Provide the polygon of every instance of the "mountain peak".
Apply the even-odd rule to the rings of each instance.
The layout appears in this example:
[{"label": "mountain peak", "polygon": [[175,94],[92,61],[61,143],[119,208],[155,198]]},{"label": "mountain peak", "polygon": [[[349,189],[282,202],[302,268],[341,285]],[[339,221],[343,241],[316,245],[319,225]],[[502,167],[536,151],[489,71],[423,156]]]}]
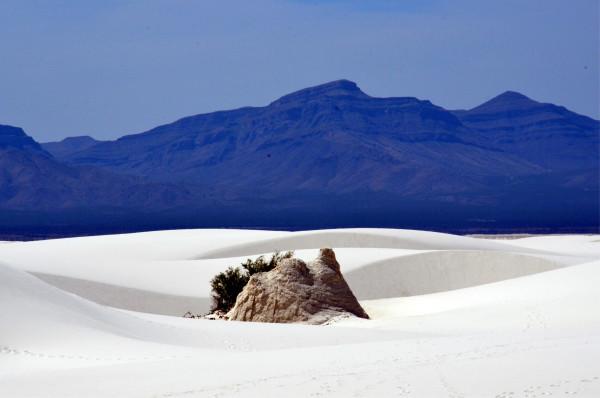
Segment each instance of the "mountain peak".
[{"label": "mountain peak", "polygon": [[26,135],[22,128],[12,126],[8,125],[0,125],[0,136],[5,137],[11,136],[12,137],[22,137],[26,136]]},{"label": "mountain peak", "polygon": [[505,91],[505,92],[470,110],[469,112],[493,112],[504,111],[519,108],[529,108],[532,106],[538,105],[539,103],[520,93],[515,91]]},{"label": "mountain peak", "polygon": [[81,135],[83,136],[79,136],[67,137],[60,141],[59,142],[67,143],[68,142],[100,142],[88,135]]},{"label": "mountain peak", "polygon": [[32,138],[26,134],[22,128],[6,125],[0,125],[0,148],[9,148],[26,149],[30,149],[38,151],[43,151],[39,144]]},{"label": "mountain peak", "polygon": [[362,92],[356,83],[352,81],[345,79],[341,79],[329,82],[318,85],[301,90],[302,91],[314,89],[323,90],[324,92],[331,91],[343,91],[351,93],[358,93],[356,92],[362,93]]},{"label": "mountain peak", "polygon": [[512,101],[517,100],[530,100],[530,98],[521,93],[514,91],[512,91],[508,90],[497,96],[492,99],[493,100],[508,100]]},{"label": "mountain peak", "polygon": [[54,142],[49,142],[41,144],[43,148],[54,156],[59,157],[63,157],[91,147],[96,144],[100,143],[101,141],[96,140],[92,137],[88,136],[76,136],[74,137],[67,137],[60,141]]},{"label": "mountain peak", "polygon": [[359,98],[368,98],[368,95],[361,90],[356,83],[345,79],[344,79],[334,81],[296,91],[280,98],[272,103],[272,105],[277,105],[294,102],[304,102],[324,97],[336,97],[349,96]]}]

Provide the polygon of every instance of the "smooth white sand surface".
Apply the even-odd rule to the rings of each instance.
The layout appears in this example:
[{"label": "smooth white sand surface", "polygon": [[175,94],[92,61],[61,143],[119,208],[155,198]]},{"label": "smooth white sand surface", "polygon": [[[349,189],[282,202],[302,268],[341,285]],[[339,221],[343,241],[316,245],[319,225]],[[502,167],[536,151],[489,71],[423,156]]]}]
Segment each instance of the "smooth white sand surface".
[{"label": "smooth white sand surface", "polygon": [[[41,275],[46,280],[65,290],[115,307],[166,314],[179,315],[188,303],[195,303],[189,310],[201,313],[207,311],[210,296],[209,281],[216,274],[229,266],[237,266],[246,258],[271,253],[276,250],[295,250],[298,257],[308,260],[313,259],[320,247],[333,247],[344,272],[359,299],[422,294],[477,285],[591,260],[598,252],[594,243],[568,238],[576,245],[588,244],[581,254],[567,245],[550,244],[533,246],[515,244],[520,240],[496,241],[420,231],[379,229],[340,229],[331,230],[295,232],[228,230],[180,230],[12,243],[0,246],[0,263]],[[157,295],[163,295],[171,304],[152,310],[152,306],[140,305],[145,291],[147,300],[156,302]],[[414,256],[409,260],[402,258],[408,255]]]},{"label": "smooth white sand surface", "polygon": [[[0,397],[172,397],[241,396],[256,397],[307,396],[495,397],[600,396],[600,254],[599,235],[535,237],[506,241],[485,240],[418,231],[364,229],[300,232],[188,230],[0,244]],[[296,250],[299,257],[309,259],[323,246],[334,246],[343,271],[364,305],[372,320],[343,319],[327,326],[280,325],[187,319],[156,314],[180,311],[164,307],[185,305],[187,299],[208,299],[208,281],[213,274],[246,258],[275,250]],[[125,311],[136,299],[147,313]],[[44,282],[30,273],[43,274]]]}]

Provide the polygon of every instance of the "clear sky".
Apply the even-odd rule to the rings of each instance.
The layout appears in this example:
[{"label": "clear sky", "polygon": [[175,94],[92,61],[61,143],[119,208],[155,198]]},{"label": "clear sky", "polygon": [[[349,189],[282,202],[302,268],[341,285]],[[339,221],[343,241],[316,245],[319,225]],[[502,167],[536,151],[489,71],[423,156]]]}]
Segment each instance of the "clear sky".
[{"label": "clear sky", "polygon": [[250,0],[233,1],[151,0],[128,1],[103,0],[1,0],[0,5],[0,123],[24,127],[28,133],[41,142],[77,135],[91,135],[99,139],[109,139],[146,130],[188,115],[249,105],[262,106],[293,90],[342,78],[356,81],[365,92],[374,96],[416,96],[447,108],[471,108],[504,91],[513,89],[540,101],[561,104],[577,112],[599,118],[599,1],[595,0]]}]

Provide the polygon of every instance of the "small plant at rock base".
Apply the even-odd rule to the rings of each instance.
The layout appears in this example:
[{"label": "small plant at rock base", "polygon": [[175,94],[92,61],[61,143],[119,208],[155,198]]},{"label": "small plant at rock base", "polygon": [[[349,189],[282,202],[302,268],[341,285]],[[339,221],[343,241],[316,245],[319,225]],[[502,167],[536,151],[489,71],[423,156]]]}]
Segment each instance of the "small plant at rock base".
[{"label": "small plant at rock base", "polygon": [[248,259],[242,264],[242,268],[238,267],[230,267],[225,271],[218,274],[211,280],[212,298],[213,302],[211,312],[222,311],[226,313],[234,306],[238,295],[243,289],[248,282],[250,277],[256,273],[267,272],[275,268],[279,262],[285,259],[293,257],[294,251],[289,251],[285,252],[275,252],[267,262],[263,255],[254,260]]},{"label": "small plant at rock base", "polygon": [[236,268],[230,267],[225,271],[218,274],[211,280],[211,284],[213,304],[212,309],[213,312],[218,310],[226,312],[234,306],[237,297],[249,280],[249,276],[237,266]]}]

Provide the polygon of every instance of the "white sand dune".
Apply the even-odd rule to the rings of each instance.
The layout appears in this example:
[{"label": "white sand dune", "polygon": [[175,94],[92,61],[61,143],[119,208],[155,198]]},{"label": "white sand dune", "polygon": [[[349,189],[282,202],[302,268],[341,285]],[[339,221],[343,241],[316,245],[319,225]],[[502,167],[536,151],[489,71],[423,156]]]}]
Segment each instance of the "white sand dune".
[{"label": "white sand dune", "polygon": [[145,290],[82,279],[38,273],[31,273],[40,279],[65,291],[70,292],[100,304],[133,311],[179,316],[189,312],[196,314],[204,314],[210,310],[211,300],[208,296],[208,280],[206,286],[201,290],[206,292],[204,296],[194,297],[156,292],[151,290]]},{"label": "white sand dune", "polygon": [[554,269],[561,267],[560,263],[548,259],[506,252],[470,251],[448,251],[433,251],[391,258],[367,264],[360,268],[348,272],[345,276],[350,286],[359,299],[370,299],[420,295],[480,285]]},{"label": "white sand dune", "polygon": [[[564,265],[551,259],[505,252],[469,251],[423,251],[356,249],[338,249],[338,257],[348,282],[358,299],[370,299],[419,295],[479,285],[558,268]],[[185,264],[190,272],[186,274],[165,275],[160,278],[164,281],[173,280],[166,292],[164,286],[146,285],[142,289],[84,279],[33,272],[41,279],[57,287],[102,304],[129,310],[169,315],[181,315],[188,311],[195,313],[206,313],[210,307],[209,278],[229,266],[239,264],[243,258],[226,258],[228,259],[193,261]],[[314,258],[318,250],[300,250],[297,255],[306,260]],[[161,262],[164,267],[176,267],[179,262],[168,264]],[[177,290],[177,285],[187,285],[187,289]],[[128,264],[118,263],[127,270]],[[197,268],[191,270],[190,264]]]},{"label": "white sand dune", "polygon": [[[471,286],[528,274],[564,265],[590,261],[595,253],[589,248],[583,255],[566,250],[552,251],[554,245],[532,247],[485,239],[478,239],[420,231],[364,229],[295,232],[223,230],[184,230],[12,243],[0,245],[0,262],[39,275],[42,279],[63,289],[101,303],[125,309],[174,315],[180,315],[188,310],[200,313],[208,311],[210,293],[209,282],[212,277],[229,266],[237,266],[246,258],[281,250],[296,250],[297,255],[306,260],[313,258],[318,248],[328,246],[335,248],[339,260],[359,298],[379,298],[428,293]],[[405,255],[421,255],[408,260],[402,260]],[[510,260],[512,254],[521,256]],[[448,252],[465,253],[453,255]]]},{"label": "white sand dune", "polygon": [[[600,236],[565,236],[517,239],[506,242],[411,231],[347,230],[294,233],[283,232],[198,230],[162,232],[1,244],[0,249],[0,397],[93,397],[318,396],[489,397],[600,396],[600,314],[596,309],[600,296]],[[186,304],[183,300],[208,298],[207,280],[216,272],[247,257],[278,250],[296,249],[299,256],[309,260],[320,246],[333,246],[351,285],[359,296],[376,299],[362,302],[372,320],[346,319],[329,326],[278,325],[196,320],[123,311],[112,307],[131,308],[134,299],[148,312],[169,313],[163,306]],[[27,273],[41,273],[53,286]],[[79,296],[108,304],[102,306]]]},{"label": "white sand dune", "polygon": [[519,246],[512,247],[506,244],[499,244],[494,241],[432,232],[409,230],[383,229],[370,229],[358,228],[356,229],[345,229],[310,231],[291,233],[278,237],[266,237],[233,245],[222,246],[212,250],[208,250],[194,258],[201,259],[231,257],[272,252],[277,250],[306,249],[324,247],[349,248],[378,248],[424,250],[468,250],[509,251],[542,254],[548,252],[543,249],[535,249]]},{"label": "white sand dune", "polygon": [[[277,349],[290,347],[323,345],[333,343],[363,341],[363,335],[359,340],[354,336],[357,332],[339,333],[330,328],[324,332],[305,326],[295,330],[303,335],[303,341],[295,341],[293,333],[286,337],[285,332],[291,325],[253,325],[246,323],[227,323],[202,320],[176,319],[165,323],[159,321],[169,318],[149,318],[99,305],[51,286],[24,272],[5,266],[0,266],[0,311],[3,315],[2,342],[3,352],[42,358],[48,357],[80,361],[87,363],[96,361],[110,363],[169,358],[175,356],[189,357],[195,351],[182,350],[181,347],[196,348],[213,351],[219,350]],[[249,329],[256,335],[251,341],[246,334]],[[14,372],[16,368],[6,366],[0,370]],[[380,337],[383,333],[376,333],[372,336]]]}]

